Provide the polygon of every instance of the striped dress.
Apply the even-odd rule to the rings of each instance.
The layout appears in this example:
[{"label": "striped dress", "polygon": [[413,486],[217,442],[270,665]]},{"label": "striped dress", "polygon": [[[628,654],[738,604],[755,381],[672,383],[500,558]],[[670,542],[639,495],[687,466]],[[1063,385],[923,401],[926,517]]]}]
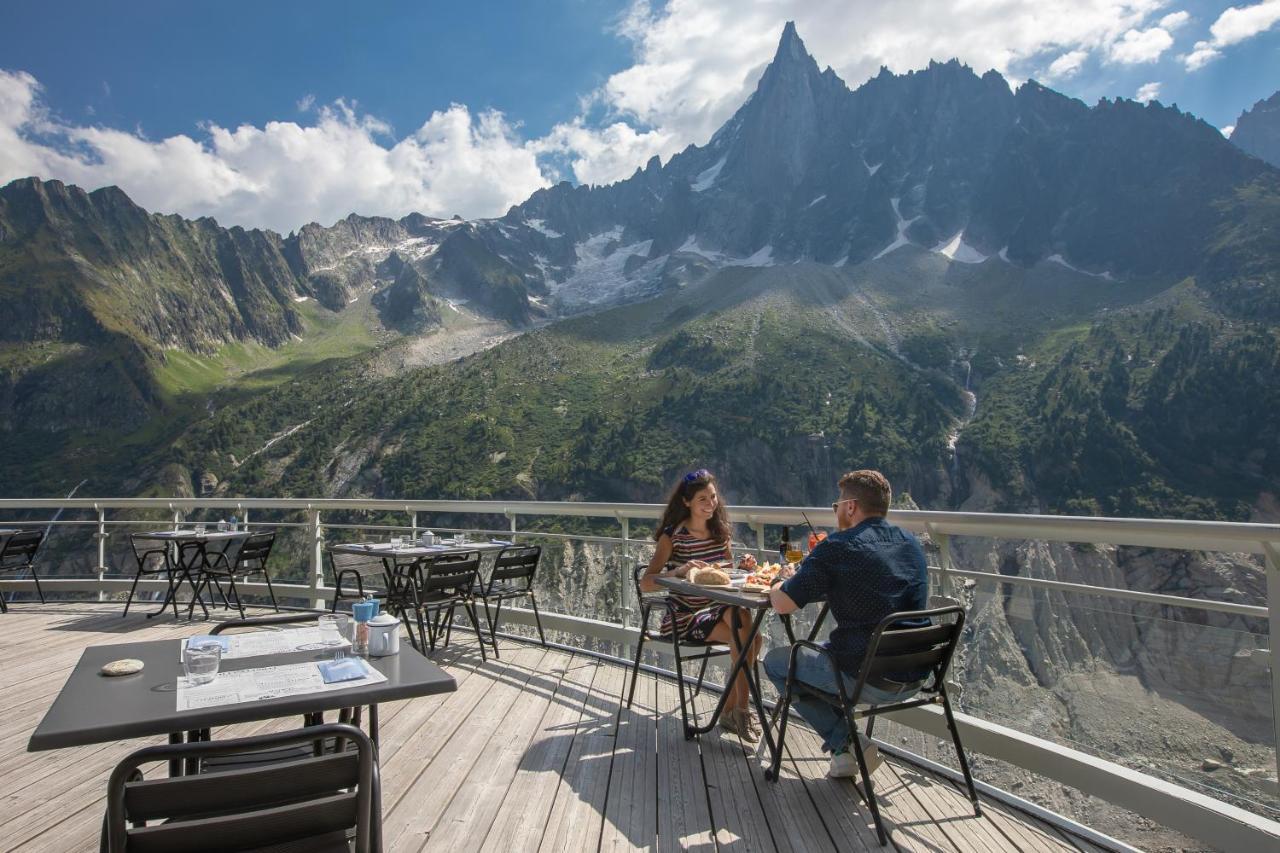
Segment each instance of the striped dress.
[{"label": "striped dress", "polygon": [[[675,620],[680,639],[704,642],[730,605],[715,603],[704,597],[670,593],[669,598],[675,605]],[[729,542],[697,537],[682,526],[676,531],[669,530],[665,531],[672,539],[673,547],[668,566],[678,566],[695,559],[709,562],[730,559]],[[662,636],[670,636],[672,632],[672,620],[669,612],[663,618],[659,631]]]}]

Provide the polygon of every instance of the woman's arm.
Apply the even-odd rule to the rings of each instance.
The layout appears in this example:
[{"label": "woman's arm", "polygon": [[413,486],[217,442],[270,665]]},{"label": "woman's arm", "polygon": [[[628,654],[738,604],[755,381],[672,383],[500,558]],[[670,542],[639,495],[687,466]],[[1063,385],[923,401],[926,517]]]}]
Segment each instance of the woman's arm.
[{"label": "woman's arm", "polygon": [[663,533],[658,540],[654,555],[640,581],[640,588],[642,592],[655,592],[661,589],[653,580],[654,576],[664,573],[664,569],[671,556],[673,548],[672,540],[667,534]]}]

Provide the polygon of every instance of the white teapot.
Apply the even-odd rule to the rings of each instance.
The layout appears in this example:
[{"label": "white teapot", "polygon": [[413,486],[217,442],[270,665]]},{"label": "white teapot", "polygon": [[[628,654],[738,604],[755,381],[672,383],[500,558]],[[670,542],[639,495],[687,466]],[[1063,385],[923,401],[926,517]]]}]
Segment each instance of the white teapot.
[{"label": "white teapot", "polygon": [[399,650],[399,632],[400,620],[392,614],[383,612],[368,622],[369,630],[369,657],[380,657],[397,654]]}]

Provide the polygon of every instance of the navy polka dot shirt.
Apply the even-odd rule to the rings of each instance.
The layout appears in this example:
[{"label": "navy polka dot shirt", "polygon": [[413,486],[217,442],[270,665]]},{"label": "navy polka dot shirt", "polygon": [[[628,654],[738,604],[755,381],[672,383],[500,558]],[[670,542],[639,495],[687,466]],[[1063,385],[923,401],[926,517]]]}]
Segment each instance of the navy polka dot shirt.
[{"label": "navy polka dot shirt", "polygon": [[782,590],[800,607],[826,599],[836,624],[827,643],[843,672],[856,677],[870,637],[878,623],[890,613],[926,609],[928,601],[927,563],[923,549],[914,535],[878,517],[872,517],[847,530],[834,533],[817,545],[800,565],[795,575],[782,584]]}]

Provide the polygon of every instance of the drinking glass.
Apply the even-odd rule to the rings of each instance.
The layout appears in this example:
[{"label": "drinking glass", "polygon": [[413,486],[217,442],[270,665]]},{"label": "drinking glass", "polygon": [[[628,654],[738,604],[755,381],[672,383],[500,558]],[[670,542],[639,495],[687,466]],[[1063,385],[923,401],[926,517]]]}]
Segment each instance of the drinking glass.
[{"label": "drinking glass", "polygon": [[184,671],[190,685],[195,686],[211,682],[218,674],[222,649],[221,645],[215,641],[193,644],[188,644],[184,650],[183,661]]},{"label": "drinking glass", "polygon": [[317,621],[321,639],[320,643],[322,647],[334,649],[334,659],[345,658],[344,639],[346,635],[348,619],[347,615],[334,613],[320,616]]},{"label": "drinking glass", "polygon": [[390,536],[390,543],[391,547],[396,548],[400,548],[403,544],[403,536]]},{"label": "drinking glass", "polygon": [[785,553],[785,557],[788,562],[794,564],[799,563],[803,558],[803,552],[796,548],[792,548]]}]

